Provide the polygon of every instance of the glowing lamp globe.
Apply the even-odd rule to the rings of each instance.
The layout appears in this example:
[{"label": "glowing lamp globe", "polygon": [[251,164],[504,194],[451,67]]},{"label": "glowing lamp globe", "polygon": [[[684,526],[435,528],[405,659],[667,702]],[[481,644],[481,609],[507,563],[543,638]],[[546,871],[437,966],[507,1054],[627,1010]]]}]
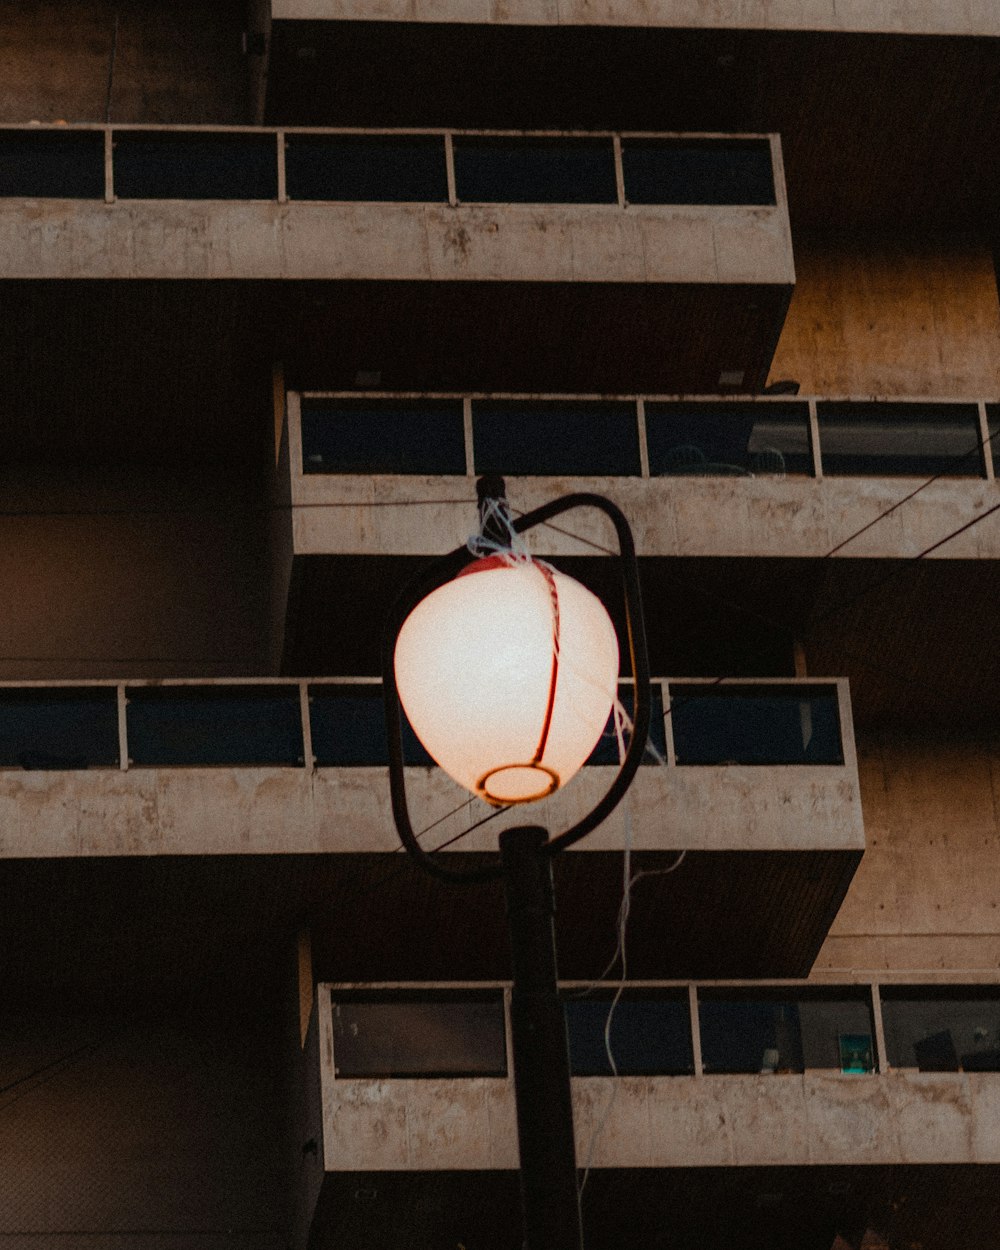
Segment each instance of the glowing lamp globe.
[{"label": "glowing lamp globe", "polygon": [[602,734],[616,697],[620,657],[615,629],[601,601],[574,579],[534,562],[511,563],[498,556],[480,560],[423,599],[404,621],[395,647],[394,668],[400,700],[411,725],[430,755],[456,782],[495,806],[542,799],[567,783],[587,759]]}]

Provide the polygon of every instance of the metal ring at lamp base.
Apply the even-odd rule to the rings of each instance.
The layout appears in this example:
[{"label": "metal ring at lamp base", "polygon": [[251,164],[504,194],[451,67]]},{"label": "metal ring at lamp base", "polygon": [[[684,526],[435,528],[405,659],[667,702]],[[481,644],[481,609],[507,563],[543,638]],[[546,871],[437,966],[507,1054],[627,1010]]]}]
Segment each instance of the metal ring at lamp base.
[{"label": "metal ring at lamp base", "polygon": [[[555,771],[536,761],[501,765],[488,771],[475,783],[478,796],[493,807],[505,807],[539,800],[552,794],[560,787],[560,777]],[[500,774],[516,770],[524,770],[540,774],[547,778],[546,788],[526,796],[517,798],[505,797],[489,793],[488,782]]]}]

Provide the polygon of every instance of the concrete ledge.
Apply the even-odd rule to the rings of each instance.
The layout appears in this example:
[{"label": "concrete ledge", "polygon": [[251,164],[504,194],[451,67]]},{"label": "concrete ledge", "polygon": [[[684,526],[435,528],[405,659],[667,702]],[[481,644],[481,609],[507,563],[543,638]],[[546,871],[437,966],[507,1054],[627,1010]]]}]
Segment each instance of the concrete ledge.
[{"label": "concrete ledge", "polygon": [[[572,491],[594,491],[608,496],[621,506],[631,523],[639,556],[819,557],[909,495],[920,480],[864,478],[682,477],[649,478],[509,477],[508,498],[522,512]],[[475,524],[475,482],[473,478],[368,477],[306,475],[293,478],[293,542],[295,555],[356,554],[434,554],[462,544]],[[1000,485],[978,478],[940,480],[922,490],[919,499],[892,513],[837,553],[839,558],[905,558],[914,556],[1000,501]],[[614,547],[614,532],[602,516],[581,511],[560,522],[560,527],[580,536],[581,543],[546,530],[534,540],[540,552],[565,555],[593,555],[592,543]],[[1000,559],[1000,513],[995,513],[932,553],[930,559]],[[427,506],[413,506],[423,498]]]},{"label": "concrete ledge", "polygon": [[271,20],[402,21],[454,21],[529,26],[653,26],[720,27],[732,30],[836,30],[876,32],[905,35],[1000,35],[1000,15],[991,0],[895,0],[894,4],[877,4],[872,0],[601,0],[595,3],[590,0],[271,0]]},{"label": "concrete ledge", "polygon": [[784,204],[764,207],[694,207],[591,205],[463,205],[304,203],[205,201],[121,201],[0,199],[0,279],[62,278],[404,280],[760,284],[792,285],[794,272],[788,215]]},{"label": "concrete ledge", "polygon": [[[170,855],[385,854],[400,849],[392,818],[386,769],[372,767],[308,770],[293,768],[180,768],[38,772],[0,771],[0,858],[31,858]],[[864,833],[853,747],[845,730],[845,766],[719,767],[642,767],[623,805],[577,848],[580,852],[620,851],[625,842],[624,811],[630,810],[635,851],[708,850],[863,851]],[[409,769],[408,782],[412,816],[419,830],[460,805],[452,820],[437,827],[441,842],[472,823],[457,787],[437,771]],[[536,819],[552,828],[566,827],[591,807],[610,784],[617,769],[592,766],[560,795],[535,806]],[[498,829],[524,818],[515,809],[462,839],[455,852],[496,851]],[[489,810],[476,803],[477,816]]]},{"label": "concrete ledge", "polygon": [[[585,1159],[596,1126],[607,1115],[605,1126],[595,1142],[593,1165],[599,1168],[651,1168],[786,1165],[1000,1163],[1000,1074],[970,1074],[895,1072],[880,1076],[853,1076],[817,1070],[801,1075],[573,1079],[578,1158]],[[499,1080],[333,1080],[332,1067],[323,1071],[323,1130],[326,1171],[509,1169],[518,1167],[512,1081]]]},{"label": "concrete ledge", "polygon": [[891,4],[874,0],[601,0],[597,4],[589,0],[272,0],[272,20],[408,21],[538,25],[571,25],[710,28],[1000,36],[1000,14],[991,0],[896,0]]}]

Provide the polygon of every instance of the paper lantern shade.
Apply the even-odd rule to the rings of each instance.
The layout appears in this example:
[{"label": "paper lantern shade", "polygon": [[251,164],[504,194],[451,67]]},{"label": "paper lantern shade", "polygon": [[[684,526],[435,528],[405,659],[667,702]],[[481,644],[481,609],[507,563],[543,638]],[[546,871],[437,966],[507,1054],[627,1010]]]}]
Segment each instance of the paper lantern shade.
[{"label": "paper lantern shade", "polygon": [[539,800],[567,783],[587,759],[605,727],[616,697],[619,655],[615,629],[601,601],[575,580],[536,562],[509,562],[500,556],[481,560],[422,600],[404,621],[396,643],[394,662],[399,697],[411,725],[430,755],[456,782],[496,806]]}]

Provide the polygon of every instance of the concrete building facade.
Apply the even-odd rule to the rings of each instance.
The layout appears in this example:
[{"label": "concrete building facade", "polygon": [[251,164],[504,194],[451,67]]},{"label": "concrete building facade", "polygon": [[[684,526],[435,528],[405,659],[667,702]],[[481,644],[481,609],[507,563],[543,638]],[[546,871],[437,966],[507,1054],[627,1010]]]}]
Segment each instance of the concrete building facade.
[{"label": "concrete building facade", "polygon": [[[7,449],[0,484],[0,1250],[514,1249],[520,1245],[504,906],[493,886],[450,889],[411,868],[392,830],[379,685],[381,623],[405,578],[476,528],[475,477],[500,472],[519,512],[576,488],[603,492],[626,511],[636,536],[654,674],[653,751],[619,812],[555,865],[586,1245],[748,1250],[992,1250],[1000,1245],[1000,425],[1000,165],[1000,12],[990,0],[184,0],[28,0],[0,14],[0,420]],[[408,740],[411,804],[427,845],[468,864],[495,853],[497,831],[517,817],[466,801]],[[605,597],[620,629],[609,528],[582,512],[534,536],[533,547]],[[538,817],[557,831],[606,788],[617,759],[610,740]],[[615,956],[625,867],[633,870],[624,960]]]}]

